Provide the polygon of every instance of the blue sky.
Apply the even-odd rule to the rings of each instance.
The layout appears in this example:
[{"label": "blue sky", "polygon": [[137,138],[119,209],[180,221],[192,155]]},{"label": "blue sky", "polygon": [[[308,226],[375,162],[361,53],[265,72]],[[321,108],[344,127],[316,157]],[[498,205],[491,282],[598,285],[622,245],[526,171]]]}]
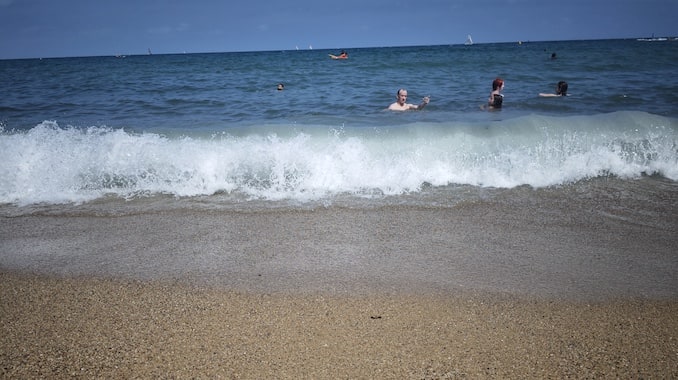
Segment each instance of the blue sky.
[{"label": "blue sky", "polygon": [[467,34],[472,34],[475,43],[584,39],[627,38],[678,35],[678,0],[348,0],[326,2],[322,0],[250,0],[233,2],[222,0],[0,0],[0,59],[128,54],[145,54],[149,48],[155,53],[179,53],[278,50],[315,48],[347,49],[362,47],[450,44],[463,43]]}]

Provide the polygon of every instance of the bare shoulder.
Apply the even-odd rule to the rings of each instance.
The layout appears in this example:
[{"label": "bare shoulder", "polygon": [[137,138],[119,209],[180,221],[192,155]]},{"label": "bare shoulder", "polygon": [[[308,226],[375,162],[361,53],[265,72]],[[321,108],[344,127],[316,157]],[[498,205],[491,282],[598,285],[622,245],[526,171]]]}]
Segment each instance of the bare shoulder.
[{"label": "bare shoulder", "polygon": [[413,105],[409,104],[401,105],[396,102],[395,102],[388,107],[389,110],[400,111],[408,110]]}]

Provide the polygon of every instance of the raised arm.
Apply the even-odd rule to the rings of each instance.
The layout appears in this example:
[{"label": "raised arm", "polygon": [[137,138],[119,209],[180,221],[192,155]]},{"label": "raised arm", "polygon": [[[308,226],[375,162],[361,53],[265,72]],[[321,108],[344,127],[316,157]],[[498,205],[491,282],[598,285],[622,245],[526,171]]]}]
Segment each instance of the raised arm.
[{"label": "raised arm", "polygon": [[424,108],[430,101],[430,97],[428,96],[427,96],[422,99],[422,103],[415,108],[418,110],[420,110]]}]

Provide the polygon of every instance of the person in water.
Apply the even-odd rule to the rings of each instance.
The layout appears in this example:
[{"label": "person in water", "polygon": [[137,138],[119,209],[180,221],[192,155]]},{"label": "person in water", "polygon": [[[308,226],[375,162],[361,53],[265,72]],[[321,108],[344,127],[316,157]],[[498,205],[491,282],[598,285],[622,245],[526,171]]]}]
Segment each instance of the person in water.
[{"label": "person in water", "polygon": [[399,111],[416,110],[420,110],[424,108],[428,104],[430,100],[429,96],[424,97],[421,104],[417,105],[407,103],[407,98],[408,94],[406,89],[401,88],[397,91],[396,98],[396,102],[392,103],[388,108],[390,110]]},{"label": "person in water", "polygon": [[503,94],[500,93],[504,88],[504,80],[498,77],[493,81],[492,86],[492,91],[488,100],[488,104],[489,108],[501,108],[503,103]]},{"label": "person in water", "polygon": [[547,93],[540,93],[539,96],[544,97],[550,97],[567,96],[568,85],[567,82],[563,81],[559,81],[556,86],[556,89],[555,94]]},{"label": "person in water", "polygon": [[277,86],[277,90],[280,91],[284,90],[284,85],[283,83],[279,83]]},{"label": "person in water", "polygon": [[348,59],[348,53],[344,50],[343,49],[339,55],[329,54],[329,56],[333,59]]}]

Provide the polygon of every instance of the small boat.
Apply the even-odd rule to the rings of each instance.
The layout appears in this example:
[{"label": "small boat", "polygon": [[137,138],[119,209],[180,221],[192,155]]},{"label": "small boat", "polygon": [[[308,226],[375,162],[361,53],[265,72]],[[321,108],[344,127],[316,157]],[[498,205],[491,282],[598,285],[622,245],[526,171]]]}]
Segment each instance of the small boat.
[{"label": "small boat", "polygon": [[467,38],[464,44],[465,45],[473,45],[473,41],[471,35],[469,34],[468,36],[467,34]]},{"label": "small boat", "polygon": [[665,37],[655,37],[654,34],[654,32],[650,38],[638,38],[637,41],[644,41],[648,42],[657,41],[666,41],[669,39]]}]

